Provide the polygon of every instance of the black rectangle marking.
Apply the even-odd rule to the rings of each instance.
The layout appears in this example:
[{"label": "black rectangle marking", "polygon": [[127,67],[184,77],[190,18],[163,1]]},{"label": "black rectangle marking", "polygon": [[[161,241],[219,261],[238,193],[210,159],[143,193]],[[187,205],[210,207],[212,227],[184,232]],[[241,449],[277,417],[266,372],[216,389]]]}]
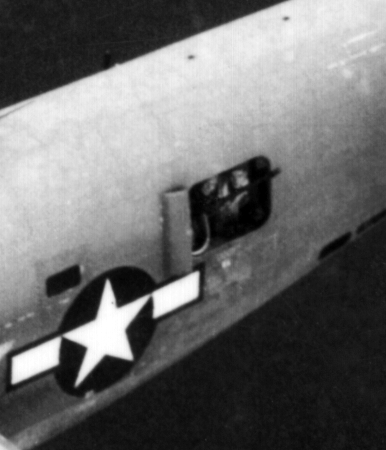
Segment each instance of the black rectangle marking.
[{"label": "black rectangle marking", "polygon": [[81,271],[79,265],[75,265],[66,269],[51,276],[46,279],[46,293],[48,297],[56,296],[80,284],[81,280]]}]

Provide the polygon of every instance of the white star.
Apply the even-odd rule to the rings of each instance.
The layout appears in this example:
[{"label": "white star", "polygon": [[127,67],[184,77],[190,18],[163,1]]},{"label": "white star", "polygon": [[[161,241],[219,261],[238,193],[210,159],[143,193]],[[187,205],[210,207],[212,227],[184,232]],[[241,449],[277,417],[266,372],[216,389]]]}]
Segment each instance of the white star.
[{"label": "white star", "polygon": [[87,348],[84,358],[75,383],[75,387],[78,387],[106,355],[130,361],[134,361],[134,356],[128,339],[125,331],[149,299],[151,295],[148,295],[121,307],[117,307],[116,300],[110,281],[106,280],[99,308],[96,319],[76,329],[64,334],[65,338],[82,345]]}]

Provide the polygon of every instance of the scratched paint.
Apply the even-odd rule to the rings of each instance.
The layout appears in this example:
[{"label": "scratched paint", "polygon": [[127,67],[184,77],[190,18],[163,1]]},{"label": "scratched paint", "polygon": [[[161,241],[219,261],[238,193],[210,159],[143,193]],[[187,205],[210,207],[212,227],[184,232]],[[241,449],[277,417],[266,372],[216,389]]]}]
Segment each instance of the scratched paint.
[{"label": "scratched paint", "polygon": [[332,70],[339,67],[343,67],[352,62],[362,58],[376,54],[384,48],[386,44],[383,42],[370,46],[363,50],[351,53],[350,55],[337,61],[330,63],[327,67],[328,70]]},{"label": "scratched paint", "polygon": [[373,30],[371,31],[365,32],[355,36],[354,37],[349,39],[345,44],[346,45],[348,45],[356,43],[365,39],[373,36],[378,33],[378,30]]}]

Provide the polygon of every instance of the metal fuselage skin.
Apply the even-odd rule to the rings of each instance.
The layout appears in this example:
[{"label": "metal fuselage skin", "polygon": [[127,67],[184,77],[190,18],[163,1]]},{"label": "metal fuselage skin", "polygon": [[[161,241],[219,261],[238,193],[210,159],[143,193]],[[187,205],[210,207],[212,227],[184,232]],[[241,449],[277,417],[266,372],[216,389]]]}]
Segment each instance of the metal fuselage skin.
[{"label": "metal fuselage skin", "polygon": [[[1,431],[25,449],[73,424],[139,385],[263,304],[317,265],[322,247],[349,231],[354,236],[359,225],[386,208],[385,112],[386,108],[386,4],[381,0],[340,0],[294,0],[197,36],[4,111],[0,124],[0,211],[1,246],[0,261],[0,406]],[[162,195],[181,186],[188,189],[196,183],[261,154],[282,171],[272,182],[272,212],[264,227],[193,258],[192,265],[205,264],[204,300],[161,321],[147,350],[128,377],[102,393],[83,399],[73,398],[62,392],[50,374],[11,392],[7,392],[7,354],[57,331],[73,299],[94,278],[113,267],[130,266],[141,268],[160,284],[172,276],[165,267]],[[82,285],[61,295],[46,298],[46,278],[74,264],[82,268]]]}]

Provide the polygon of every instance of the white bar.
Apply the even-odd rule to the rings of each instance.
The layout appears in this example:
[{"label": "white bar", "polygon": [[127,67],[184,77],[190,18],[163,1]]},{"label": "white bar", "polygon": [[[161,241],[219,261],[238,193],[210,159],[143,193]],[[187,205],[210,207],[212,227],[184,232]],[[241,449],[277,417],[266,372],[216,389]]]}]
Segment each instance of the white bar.
[{"label": "white bar", "polygon": [[153,315],[154,318],[158,318],[167,314],[197,299],[200,294],[200,272],[196,271],[164,287],[157,290],[153,293],[154,310]]},{"label": "white bar", "polygon": [[61,339],[61,337],[57,337],[36,347],[14,356],[11,362],[11,384],[15,385],[46,371],[54,368],[59,365],[59,354]]}]

